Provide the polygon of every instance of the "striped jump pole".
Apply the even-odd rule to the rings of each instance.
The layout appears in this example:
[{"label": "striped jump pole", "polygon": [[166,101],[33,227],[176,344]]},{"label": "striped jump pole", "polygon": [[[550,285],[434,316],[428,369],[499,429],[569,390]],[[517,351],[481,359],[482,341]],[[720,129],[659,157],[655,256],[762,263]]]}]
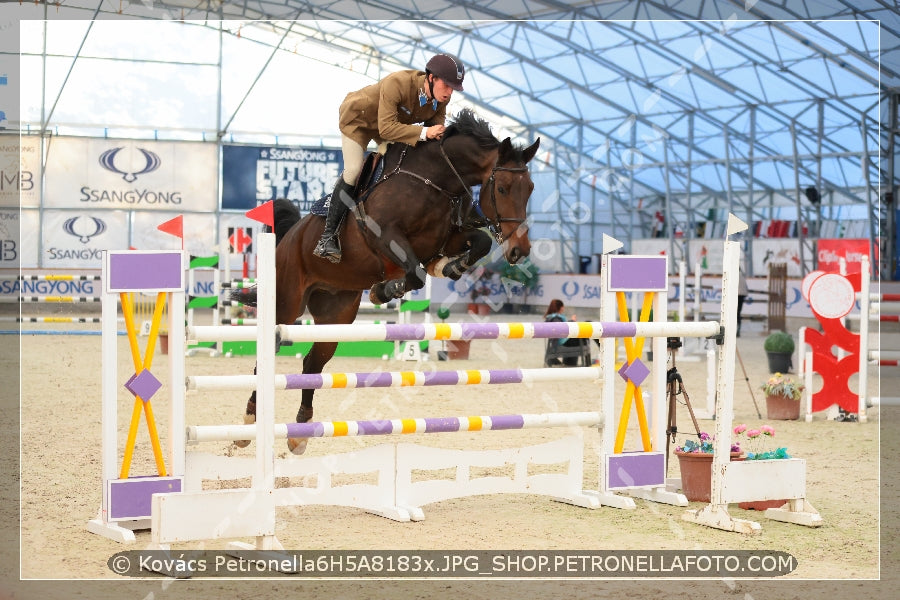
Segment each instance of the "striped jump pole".
[{"label": "striped jump pole", "polygon": [[0,299],[0,302],[11,303],[101,303],[101,297],[87,297],[65,296],[20,296],[18,297],[4,298]]},{"label": "striped jump pole", "polygon": [[[721,334],[719,323],[714,321],[677,323],[655,322],[581,322],[490,323],[449,323],[318,325],[314,327],[290,325],[279,325],[276,329],[276,335],[281,342],[391,341],[401,340],[462,340],[573,338],[663,337],[673,336],[694,337],[714,337]],[[189,340],[204,341],[239,341],[254,334],[255,330],[240,331],[232,327],[206,326],[188,327],[187,336]]]},{"label": "striped jump pole", "polygon": [[0,280],[35,281],[101,281],[100,275],[75,275],[53,274],[46,274],[44,275],[22,275],[10,276],[4,275],[0,276]]},{"label": "striped jump pole", "polygon": [[[870,293],[870,261],[868,255],[862,255],[861,260],[861,273],[860,292],[857,296],[860,305],[859,328],[859,361],[858,382],[859,406],[858,419],[861,424],[867,421],[866,410],[870,401],[874,404],[877,398],[871,397],[868,387],[868,366],[871,362],[880,366],[900,366],[898,351],[882,349],[871,351],[869,336],[870,320],[877,320],[881,322],[900,322],[900,314],[881,314],[886,310],[900,312],[900,294],[880,293]],[[896,403],[898,398],[878,397],[878,403]]]},{"label": "striped jump pole", "polygon": [[[435,371],[430,372],[410,371],[346,373],[298,374],[275,375],[275,390],[377,388],[470,385],[511,384],[563,381],[601,382],[602,375],[598,367],[574,367],[567,369],[548,369],[544,368],[526,369]],[[257,388],[257,379],[256,375],[236,375],[232,376],[187,376],[186,387],[188,391],[251,391]]]},{"label": "striped jump pole", "polygon": [[[489,431],[578,426],[597,426],[603,422],[603,416],[598,412],[576,412],[572,413],[518,414],[487,416],[388,419],[376,420],[317,422],[274,424],[274,439],[285,439],[289,437],[317,438],[463,432]],[[187,430],[187,442],[194,445],[203,442],[230,441],[236,439],[255,439],[256,425],[221,426],[190,426]]]}]

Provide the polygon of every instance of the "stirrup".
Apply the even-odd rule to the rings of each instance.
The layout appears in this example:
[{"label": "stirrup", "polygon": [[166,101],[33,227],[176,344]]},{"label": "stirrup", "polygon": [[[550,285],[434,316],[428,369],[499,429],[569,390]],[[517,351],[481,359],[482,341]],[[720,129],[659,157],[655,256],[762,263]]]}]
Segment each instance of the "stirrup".
[{"label": "stirrup", "polygon": [[322,237],[317,244],[313,252],[315,256],[326,259],[332,263],[337,264],[341,262],[342,254],[340,246],[336,235],[330,235],[332,236]]}]

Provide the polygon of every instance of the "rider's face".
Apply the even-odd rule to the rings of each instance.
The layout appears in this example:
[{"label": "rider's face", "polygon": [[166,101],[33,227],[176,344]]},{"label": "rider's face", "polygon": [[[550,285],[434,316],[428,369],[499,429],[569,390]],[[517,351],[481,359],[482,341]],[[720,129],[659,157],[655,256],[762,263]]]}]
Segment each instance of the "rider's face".
[{"label": "rider's face", "polygon": [[441,79],[437,77],[433,77],[433,87],[434,97],[438,102],[445,103],[449,101],[454,90]]}]

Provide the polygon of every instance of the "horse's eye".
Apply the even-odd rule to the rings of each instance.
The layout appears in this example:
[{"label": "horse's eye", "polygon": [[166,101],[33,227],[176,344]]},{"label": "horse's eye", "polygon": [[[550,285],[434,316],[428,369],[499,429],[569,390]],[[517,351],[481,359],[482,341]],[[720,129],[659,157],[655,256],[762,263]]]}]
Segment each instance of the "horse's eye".
[{"label": "horse's eye", "polygon": [[502,186],[499,186],[498,189],[498,193],[502,194],[506,194],[506,188]]}]

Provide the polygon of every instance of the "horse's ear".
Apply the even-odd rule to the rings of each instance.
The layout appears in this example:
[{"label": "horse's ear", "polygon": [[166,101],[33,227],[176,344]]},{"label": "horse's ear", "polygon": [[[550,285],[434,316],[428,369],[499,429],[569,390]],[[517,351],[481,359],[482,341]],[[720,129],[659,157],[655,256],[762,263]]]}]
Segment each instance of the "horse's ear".
[{"label": "horse's ear", "polygon": [[534,143],[530,146],[523,150],[523,158],[525,163],[529,162],[535,155],[539,147],[540,143],[540,137],[538,137]]},{"label": "horse's ear", "polygon": [[506,137],[501,143],[498,152],[498,163],[502,162],[512,151],[512,143],[510,137]]}]

